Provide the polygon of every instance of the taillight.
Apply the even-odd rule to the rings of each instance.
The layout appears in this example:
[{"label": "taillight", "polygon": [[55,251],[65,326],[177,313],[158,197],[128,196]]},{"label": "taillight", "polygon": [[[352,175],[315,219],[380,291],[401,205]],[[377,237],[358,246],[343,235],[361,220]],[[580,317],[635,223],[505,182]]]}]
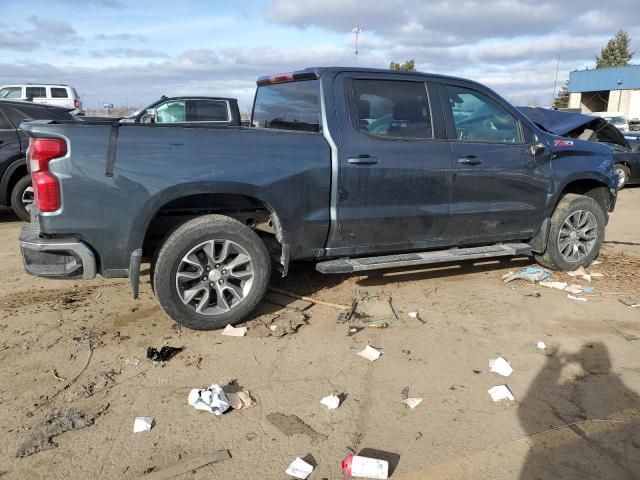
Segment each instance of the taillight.
[{"label": "taillight", "polygon": [[78,99],[74,99],[74,106],[76,109],[80,108],[80,103]]},{"label": "taillight", "polygon": [[52,212],[58,210],[61,205],[61,199],[58,179],[49,172],[49,162],[54,159],[62,157],[67,154],[67,146],[65,141],[61,139],[43,138],[30,138],[29,149],[29,163],[31,172],[34,195],[34,201],[36,206],[40,212]]}]

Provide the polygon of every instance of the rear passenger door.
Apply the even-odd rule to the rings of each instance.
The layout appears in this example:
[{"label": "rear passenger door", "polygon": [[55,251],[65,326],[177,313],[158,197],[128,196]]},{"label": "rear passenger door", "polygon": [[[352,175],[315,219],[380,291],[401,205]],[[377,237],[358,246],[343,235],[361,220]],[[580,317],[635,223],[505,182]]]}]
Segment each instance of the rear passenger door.
[{"label": "rear passenger door", "polygon": [[367,251],[376,250],[381,251],[434,245],[440,242],[448,220],[452,173],[450,148],[443,136],[441,113],[438,108],[437,93],[429,88],[424,76],[344,73],[336,76],[334,88],[340,134],[338,150],[339,168],[337,215],[340,235],[345,246],[365,246]]},{"label": "rear passenger door", "polygon": [[534,132],[522,121],[502,99],[467,84],[450,81],[439,85],[454,162],[453,191],[451,205],[451,217],[446,236],[457,239],[458,244],[515,239],[525,239],[533,235],[541,221],[550,182],[550,161],[551,151],[548,147],[542,152],[533,156],[531,146],[538,142]]}]

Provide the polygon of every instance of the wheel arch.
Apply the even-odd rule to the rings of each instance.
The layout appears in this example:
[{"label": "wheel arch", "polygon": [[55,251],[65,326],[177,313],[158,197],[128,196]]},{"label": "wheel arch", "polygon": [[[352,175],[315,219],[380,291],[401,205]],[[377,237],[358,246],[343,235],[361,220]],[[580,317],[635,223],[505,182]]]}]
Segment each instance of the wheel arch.
[{"label": "wheel arch", "polygon": [[15,185],[19,180],[21,178],[28,174],[27,164],[25,158],[21,158],[12,162],[5,171],[0,180],[0,204],[8,206],[10,203],[11,193]]}]

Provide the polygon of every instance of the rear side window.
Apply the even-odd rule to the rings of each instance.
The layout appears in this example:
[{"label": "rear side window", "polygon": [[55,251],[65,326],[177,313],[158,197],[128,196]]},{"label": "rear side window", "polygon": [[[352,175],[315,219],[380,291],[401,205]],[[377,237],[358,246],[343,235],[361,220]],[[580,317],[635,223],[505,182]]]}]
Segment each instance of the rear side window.
[{"label": "rear side window", "polygon": [[0,89],[0,99],[10,99],[21,98],[22,92],[22,87],[16,86],[18,87],[7,87]]},{"label": "rear side window", "polygon": [[68,94],[66,88],[62,88],[52,87],[51,90],[51,97],[54,98],[68,98]]},{"label": "rear side window", "polygon": [[34,98],[46,98],[46,88],[44,87],[26,87],[26,98],[31,100]]},{"label": "rear side window", "polygon": [[319,80],[308,80],[262,86],[257,89],[252,122],[255,127],[316,132],[321,132],[321,118],[319,88]]},{"label": "rear side window", "polygon": [[229,120],[227,106],[227,102],[223,101],[191,100],[190,102],[190,111],[188,117],[189,121],[201,122],[212,121],[225,122]]},{"label": "rear side window", "polygon": [[353,80],[353,86],[359,130],[364,133],[385,137],[429,139],[433,137],[433,131],[429,103],[427,95],[426,86],[423,82],[388,80],[361,80]]},{"label": "rear side window", "polygon": [[449,98],[449,102],[454,120],[457,139],[462,141],[492,143],[506,143],[510,144],[523,143],[522,134],[517,120],[501,106],[483,94],[463,87],[450,85],[446,87]]}]

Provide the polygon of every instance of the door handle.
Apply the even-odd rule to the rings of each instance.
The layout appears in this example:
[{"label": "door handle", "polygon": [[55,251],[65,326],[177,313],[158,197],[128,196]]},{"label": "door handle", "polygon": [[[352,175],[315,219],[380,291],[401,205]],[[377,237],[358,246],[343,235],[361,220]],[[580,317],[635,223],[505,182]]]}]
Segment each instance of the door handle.
[{"label": "door handle", "polygon": [[359,155],[356,157],[349,157],[347,160],[349,164],[368,165],[377,164],[378,162],[377,158],[366,154],[361,154],[363,155]]},{"label": "door handle", "polygon": [[482,160],[474,155],[467,155],[469,156],[462,157],[457,159],[457,163],[467,165],[477,165],[482,163]]}]

